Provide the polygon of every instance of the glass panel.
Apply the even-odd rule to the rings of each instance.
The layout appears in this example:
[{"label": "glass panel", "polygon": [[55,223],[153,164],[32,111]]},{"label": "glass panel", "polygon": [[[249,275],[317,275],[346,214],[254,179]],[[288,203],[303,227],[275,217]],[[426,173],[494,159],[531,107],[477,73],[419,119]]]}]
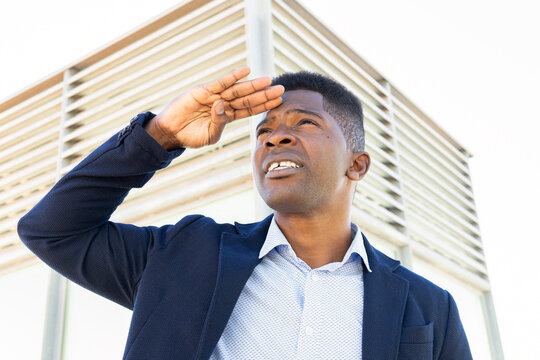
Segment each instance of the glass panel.
[{"label": "glass panel", "polygon": [[129,327],[132,312],[125,308],[85,289],[69,281],[68,288],[68,296],[64,334],[63,359],[93,360],[98,359],[118,359],[122,358]]},{"label": "glass panel", "polygon": [[185,216],[192,214],[200,214],[214,219],[218,223],[234,223],[235,221],[241,223],[250,223],[256,221],[255,214],[255,195],[254,190],[248,190],[229,197],[192,209],[185,213],[179,215],[174,219],[170,219],[171,223],[175,223]]},{"label": "glass panel", "polygon": [[41,353],[46,307],[47,292],[50,270],[45,264],[40,263],[32,266],[0,277],[0,292],[1,296],[0,317],[2,325],[0,329],[0,358],[5,359],[40,359]]},{"label": "glass panel", "polygon": [[414,267],[415,271],[441,287],[449,291],[456,301],[459,311],[461,320],[465,329],[472,353],[474,359],[491,359],[489,342],[484,314],[482,298],[482,294],[478,291],[452,277],[452,275],[445,272],[422,260],[414,258]]},{"label": "glass panel", "polygon": [[364,234],[367,238],[371,245],[375,248],[393,259],[399,260],[399,252],[397,247],[388,241],[385,240],[371,232],[364,231],[360,229]]}]

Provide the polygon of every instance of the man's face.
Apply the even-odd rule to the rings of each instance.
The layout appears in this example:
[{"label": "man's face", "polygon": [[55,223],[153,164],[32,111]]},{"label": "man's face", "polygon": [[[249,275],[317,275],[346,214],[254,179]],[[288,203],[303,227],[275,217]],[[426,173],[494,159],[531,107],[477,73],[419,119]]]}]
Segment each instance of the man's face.
[{"label": "man's face", "polygon": [[346,140],[336,120],[323,109],[323,98],[320,93],[307,90],[294,90],[285,92],[282,105],[268,112],[266,118],[257,126],[257,141],[253,159],[254,176],[258,190],[265,202],[274,210],[283,213],[306,214],[330,208],[337,202],[349,201],[351,182],[346,173],[352,163],[352,152],[347,149]]}]

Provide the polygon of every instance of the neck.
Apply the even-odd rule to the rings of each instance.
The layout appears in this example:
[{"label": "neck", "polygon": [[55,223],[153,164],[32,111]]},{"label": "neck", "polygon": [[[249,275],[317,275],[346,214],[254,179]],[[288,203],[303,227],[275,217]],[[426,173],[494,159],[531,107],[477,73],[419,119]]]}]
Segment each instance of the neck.
[{"label": "neck", "polygon": [[313,269],[317,268],[332,262],[341,262],[352,241],[350,222],[350,215],[349,211],[341,214],[334,212],[328,211],[323,214],[317,215],[291,214],[285,214],[277,212],[274,213],[276,222],[295,252],[297,256],[305,262]]}]

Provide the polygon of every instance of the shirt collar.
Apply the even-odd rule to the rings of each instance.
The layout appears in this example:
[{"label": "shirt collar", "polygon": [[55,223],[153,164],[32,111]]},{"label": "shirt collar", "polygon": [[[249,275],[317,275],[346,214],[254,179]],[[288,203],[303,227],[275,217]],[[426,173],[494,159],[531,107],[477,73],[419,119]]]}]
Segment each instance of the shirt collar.
[{"label": "shirt collar", "polygon": [[[275,221],[275,217],[273,217],[264,243],[259,253],[259,259],[260,259],[267,255],[270,251],[279,246],[282,245],[290,247],[290,245]],[[354,252],[359,255],[363,261],[368,271],[372,273],[369,263],[366,250],[364,245],[362,233],[358,229],[357,225],[352,223],[351,225],[351,229],[354,236],[353,240],[344,257],[343,262],[347,261]]]},{"label": "shirt collar", "polygon": [[267,255],[270,251],[281,245],[291,246],[290,245],[281,231],[278,226],[275,220],[275,217],[272,217],[271,223],[269,227],[265,241],[260,251],[259,255],[259,259]]}]

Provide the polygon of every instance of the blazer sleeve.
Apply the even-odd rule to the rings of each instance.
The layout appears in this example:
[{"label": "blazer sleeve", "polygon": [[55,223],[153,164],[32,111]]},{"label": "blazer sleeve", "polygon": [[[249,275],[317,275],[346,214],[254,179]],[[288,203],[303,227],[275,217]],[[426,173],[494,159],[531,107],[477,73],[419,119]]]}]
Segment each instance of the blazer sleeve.
[{"label": "blazer sleeve", "polygon": [[184,149],[168,152],[146,133],[142,126],[155,115],[149,112],[137,115],[129,125],[98,148],[55,184],[48,194],[23,217],[19,220],[18,231],[20,238],[27,247],[52,268],[69,279],[128,308],[133,307],[138,282],[144,270],[149,252],[165,240],[168,227],[140,227],[108,221],[111,215],[124,199],[131,188],[143,186],[158,169],[166,167],[174,158],[182,153]]},{"label": "blazer sleeve", "polygon": [[453,360],[457,359],[464,360],[472,360],[472,356],[466,335],[461,322],[456,304],[452,296],[447,291],[448,301],[448,315],[445,335],[443,341],[439,360]]}]

